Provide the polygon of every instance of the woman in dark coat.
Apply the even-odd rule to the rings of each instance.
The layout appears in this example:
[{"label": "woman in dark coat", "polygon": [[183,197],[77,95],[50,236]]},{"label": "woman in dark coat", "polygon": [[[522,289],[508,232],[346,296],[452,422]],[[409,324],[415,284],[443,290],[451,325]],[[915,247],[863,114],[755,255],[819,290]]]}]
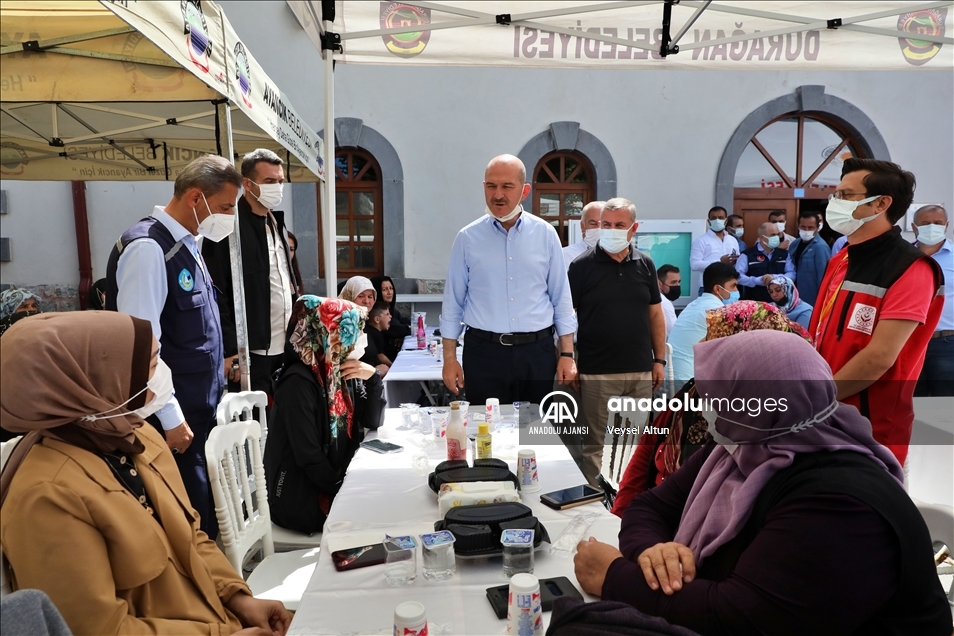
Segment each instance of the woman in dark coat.
[{"label": "woman in dark coat", "polygon": [[411,334],[413,330],[410,324],[410,319],[399,312],[396,306],[396,293],[392,278],[386,276],[380,276],[370,279],[376,291],[378,299],[388,303],[391,320],[389,328],[383,334],[386,344],[384,355],[393,361],[403,346],[404,339]]},{"label": "woman in dark coat", "polygon": [[348,464],[364,436],[364,429],[378,429],[384,416],[383,384],[375,368],[358,360],[362,352],[355,349],[362,335],[366,313],[349,301],[304,295],[295,303],[287,334],[284,365],[275,390],[275,401],[265,449],[264,462],[272,521],[283,527],[305,533],[313,533],[321,530],[334,498],[341,486]]}]

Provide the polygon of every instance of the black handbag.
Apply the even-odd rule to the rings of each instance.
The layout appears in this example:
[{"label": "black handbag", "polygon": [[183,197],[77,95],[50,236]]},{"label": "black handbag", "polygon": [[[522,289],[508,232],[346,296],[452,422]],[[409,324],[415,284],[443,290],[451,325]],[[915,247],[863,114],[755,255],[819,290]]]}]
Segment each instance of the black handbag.
[{"label": "black handbag", "polygon": [[511,481],[519,491],[519,482],[505,461],[491,458],[474,460],[473,466],[469,466],[466,460],[450,460],[439,463],[428,478],[428,484],[435,493],[439,492],[441,485],[451,483],[486,482],[502,482]]},{"label": "black handbag", "polygon": [[502,553],[501,536],[502,531],[508,529],[525,529],[534,530],[534,548],[539,547],[542,542],[549,542],[548,533],[529,507],[519,502],[505,502],[503,503],[460,506],[450,509],[445,515],[444,519],[435,522],[435,531],[448,530],[455,536],[455,553],[464,556],[492,556]]}]

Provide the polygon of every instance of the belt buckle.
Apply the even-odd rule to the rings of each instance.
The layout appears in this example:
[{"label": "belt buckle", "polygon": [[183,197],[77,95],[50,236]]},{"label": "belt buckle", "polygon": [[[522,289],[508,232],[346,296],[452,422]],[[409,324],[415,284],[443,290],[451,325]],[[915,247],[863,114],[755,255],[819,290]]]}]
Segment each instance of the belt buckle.
[{"label": "belt buckle", "polygon": [[509,342],[505,342],[505,338],[509,336],[512,337],[515,335],[511,333],[512,334],[499,334],[498,341],[500,345],[507,346],[514,346],[515,343],[513,341]]}]

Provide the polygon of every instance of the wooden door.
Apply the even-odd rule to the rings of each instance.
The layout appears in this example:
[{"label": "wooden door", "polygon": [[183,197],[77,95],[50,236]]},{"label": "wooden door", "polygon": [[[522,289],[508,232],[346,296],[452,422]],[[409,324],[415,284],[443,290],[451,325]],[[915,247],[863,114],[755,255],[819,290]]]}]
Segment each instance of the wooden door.
[{"label": "wooden door", "polygon": [[758,237],[758,230],[762,223],[767,222],[769,214],[776,210],[782,210],[786,212],[787,225],[786,232],[797,237],[797,200],[793,199],[771,198],[772,191],[745,189],[737,189],[735,194],[734,213],[743,217],[745,233],[742,238],[748,248],[754,246]]}]

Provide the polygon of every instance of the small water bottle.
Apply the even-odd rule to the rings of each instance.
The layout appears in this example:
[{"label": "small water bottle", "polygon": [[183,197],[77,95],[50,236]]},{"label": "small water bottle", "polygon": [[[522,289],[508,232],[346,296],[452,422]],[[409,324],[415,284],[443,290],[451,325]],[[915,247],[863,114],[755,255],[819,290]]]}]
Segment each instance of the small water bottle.
[{"label": "small water bottle", "polygon": [[419,314],[418,319],[416,335],[418,349],[424,349],[427,347],[426,334],[424,323],[424,317]]}]

